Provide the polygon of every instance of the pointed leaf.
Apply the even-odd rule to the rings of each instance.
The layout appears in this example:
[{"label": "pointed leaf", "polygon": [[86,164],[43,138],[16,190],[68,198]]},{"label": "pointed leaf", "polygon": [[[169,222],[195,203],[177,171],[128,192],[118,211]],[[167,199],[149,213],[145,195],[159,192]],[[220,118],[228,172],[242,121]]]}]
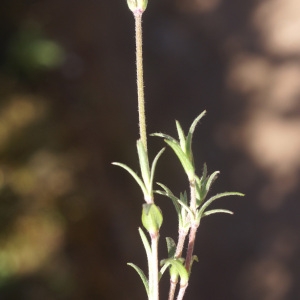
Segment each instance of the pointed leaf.
[{"label": "pointed leaf", "polygon": [[164,264],[171,265],[170,271],[171,275],[171,278],[175,278],[179,275],[181,279],[181,284],[184,285],[188,282],[189,276],[189,275],[183,263],[183,259],[180,259],[171,258],[163,260],[162,261],[161,263]]},{"label": "pointed leaf", "polygon": [[183,152],[186,153],[186,140],[185,140],[186,138],[183,130],[179,122],[177,120],[176,122],[176,126],[179,139],[180,146]]},{"label": "pointed leaf", "polygon": [[232,211],[225,209],[215,209],[207,211],[206,211],[203,213],[203,217],[214,214],[218,213],[222,213],[231,214],[232,216],[233,212]]},{"label": "pointed leaf", "polygon": [[[194,131],[196,127],[196,126],[200,120],[206,113],[206,111],[203,111],[193,122],[190,127],[186,140],[186,153],[187,153],[191,156],[192,152],[191,147],[192,149],[192,140]],[[191,157],[190,157],[191,159],[193,158]]]},{"label": "pointed leaf", "polygon": [[190,215],[194,217],[194,215],[190,208],[183,202],[181,200],[177,201],[179,202],[183,209],[185,209],[186,212],[190,214]]},{"label": "pointed leaf", "polygon": [[174,257],[176,250],[176,244],[172,238],[170,237],[166,237],[166,240],[168,252],[168,258],[174,258]]},{"label": "pointed leaf", "polygon": [[123,168],[124,169],[129,172],[136,181],[142,190],[142,191],[144,195],[145,198],[148,193],[147,190],[143,182],[140,178],[131,168],[124,164],[116,162],[113,162],[112,164]]},{"label": "pointed leaf", "polygon": [[190,273],[194,262],[197,261],[195,262],[199,262],[199,260],[197,256],[198,255],[193,255],[192,258],[190,268]]},{"label": "pointed leaf", "polygon": [[164,148],[162,149],[161,149],[157,155],[155,157],[152,163],[151,170],[150,179],[151,191],[153,187],[153,183],[154,175],[157,163],[158,160],[164,151],[166,149]]},{"label": "pointed leaf", "polygon": [[211,186],[216,179],[220,172],[218,171],[216,171],[210,175],[207,181],[206,186],[206,188],[205,186],[207,193],[210,190]]},{"label": "pointed leaf", "polygon": [[188,201],[187,203],[187,194],[185,190],[183,193],[180,193],[180,200],[187,205]]},{"label": "pointed leaf", "polygon": [[181,215],[180,214],[180,204],[179,206],[178,201],[179,199],[175,196],[174,196],[170,189],[169,189],[164,185],[160,183],[157,183],[158,185],[162,187],[165,191],[158,191],[160,190],[155,191],[156,193],[169,197],[172,201],[176,210],[177,214]]},{"label": "pointed leaf", "polygon": [[171,141],[175,143],[178,143],[178,141],[169,135],[162,133],[154,133],[149,135],[159,137],[161,137],[167,140]]},{"label": "pointed leaf", "polygon": [[168,267],[167,263],[166,265],[165,263],[161,268],[159,272],[159,278],[160,280],[162,276]]},{"label": "pointed leaf", "polygon": [[141,228],[138,229],[138,230],[142,241],[145,249],[148,261],[148,263],[151,262],[151,258],[152,252],[149,242],[145,234]]},{"label": "pointed leaf", "polygon": [[216,195],[212,197],[203,204],[199,211],[199,216],[202,216],[207,207],[213,202],[218,199],[223,197],[232,196],[244,196],[244,194],[236,192],[225,192]]},{"label": "pointed leaf", "polygon": [[207,165],[208,164],[204,163],[203,170],[202,178],[206,178],[207,176]]},{"label": "pointed leaf", "polygon": [[147,295],[149,296],[149,285],[148,280],[144,273],[139,267],[132,263],[128,263],[126,264],[134,268],[139,275],[144,285]]},{"label": "pointed leaf", "polygon": [[193,164],[182,150],[179,145],[178,143],[170,142],[172,141],[165,140],[165,141],[173,150],[177,156],[181,163],[190,181],[194,177],[194,173],[195,173]]}]

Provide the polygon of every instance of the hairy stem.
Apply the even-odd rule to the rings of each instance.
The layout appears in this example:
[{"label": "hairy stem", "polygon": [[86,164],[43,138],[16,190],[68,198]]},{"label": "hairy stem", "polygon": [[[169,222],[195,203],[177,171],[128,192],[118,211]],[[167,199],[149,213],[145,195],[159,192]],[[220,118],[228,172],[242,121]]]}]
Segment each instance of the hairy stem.
[{"label": "hairy stem", "polygon": [[197,224],[192,224],[190,231],[189,238],[188,248],[187,253],[185,264],[186,269],[189,273],[190,272],[192,261],[193,254],[195,242],[196,234],[198,226]]},{"label": "hairy stem", "polygon": [[[186,236],[187,235],[187,231],[181,228],[179,228],[179,235],[177,245],[176,247],[175,258],[180,258],[182,255],[182,253]],[[173,300],[175,295],[175,292],[178,281],[174,282],[171,277],[170,281],[170,285],[169,294],[168,300]]]},{"label": "hairy stem", "polygon": [[136,50],[136,61],[137,83],[138,104],[139,122],[139,128],[140,138],[147,153],[147,142],[146,125],[145,106],[144,91],[143,68],[143,61],[142,38],[142,12],[138,10],[134,13],[135,23],[135,28]]},{"label": "hairy stem", "polygon": [[158,247],[159,233],[155,233],[157,234],[151,234],[151,239],[152,259],[151,274],[149,274],[149,285],[150,295],[149,300],[159,300],[159,281],[158,262]]},{"label": "hairy stem", "polygon": [[189,235],[189,239],[187,253],[185,264],[185,266],[188,272],[190,272],[191,265],[195,242],[196,235],[197,229],[199,225],[195,220],[196,210],[197,209],[196,204],[196,192],[195,179],[194,179],[190,181],[190,208],[193,214],[193,216],[191,216],[191,226]]},{"label": "hairy stem", "polygon": [[176,250],[175,254],[175,258],[180,258],[182,255],[185,239],[188,232],[185,230],[181,228],[179,228],[179,234]]},{"label": "hairy stem", "polygon": [[170,279],[170,286],[168,300],[173,300],[175,295],[176,288],[178,281],[175,282]]},{"label": "hairy stem", "polygon": [[[190,273],[191,269],[193,254],[196,236],[197,230],[199,226],[199,225],[195,220],[196,211],[197,207],[196,200],[196,192],[195,179],[191,180],[190,181],[190,208],[193,214],[193,215],[190,216],[191,225],[190,229],[188,245],[187,253],[185,262],[185,266],[186,270]],[[179,292],[177,298],[177,300],[182,300],[184,296],[188,283],[185,284],[180,286]]]},{"label": "hairy stem", "polygon": [[183,285],[185,286],[181,286],[177,297],[177,300],[182,300],[185,294],[186,289],[188,285],[188,284]]}]

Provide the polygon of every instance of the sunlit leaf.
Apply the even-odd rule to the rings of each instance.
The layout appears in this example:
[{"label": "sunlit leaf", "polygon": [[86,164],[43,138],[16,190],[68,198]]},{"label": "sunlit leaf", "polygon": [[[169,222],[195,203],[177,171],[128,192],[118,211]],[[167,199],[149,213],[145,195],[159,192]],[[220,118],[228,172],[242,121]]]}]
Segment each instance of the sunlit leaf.
[{"label": "sunlit leaf", "polygon": [[186,138],[183,130],[179,122],[177,120],[176,122],[176,126],[179,139],[180,146],[183,152],[185,153],[186,151],[186,140],[185,140]]},{"label": "sunlit leaf", "polygon": [[194,172],[194,167],[192,163],[187,156],[182,150],[178,143],[179,142],[175,143],[168,140],[165,140],[165,141],[173,150],[177,156],[181,163],[190,181],[191,180],[192,180],[195,170]]},{"label": "sunlit leaf", "polygon": [[220,193],[212,197],[203,204],[199,211],[198,215],[201,219],[201,217],[208,206],[210,205],[216,200],[223,197],[234,196],[244,196],[244,194],[236,192],[223,192],[225,193]]},{"label": "sunlit leaf", "polygon": [[122,167],[124,169],[129,172],[136,181],[142,190],[145,198],[148,194],[148,192],[143,182],[140,178],[131,168],[124,164],[122,163],[114,162],[111,164]]},{"label": "sunlit leaf", "polygon": [[166,237],[166,240],[168,252],[168,258],[173,258],[175,254],[176,250],[176,244],[174,240],[170,237]]},{"label": "sunlit leaf", "polygon": [[128,263],[126,264],[134,268],[139,275],[144,285],[147,295],[149,296],[149,283],[147,278],[144,273],[139,267],[132,263]]}]

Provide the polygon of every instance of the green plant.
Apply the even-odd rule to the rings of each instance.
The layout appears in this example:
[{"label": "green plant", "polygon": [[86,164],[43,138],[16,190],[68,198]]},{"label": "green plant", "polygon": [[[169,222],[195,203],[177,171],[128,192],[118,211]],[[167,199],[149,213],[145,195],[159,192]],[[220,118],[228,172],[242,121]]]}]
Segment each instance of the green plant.
[{"label": "green plant", "polygon": [[[220,172],[216,171],[209,175],[205,163],[200,177],[196,174],[192,148],[192,139],[195,128],[206,112],[202,112],[192,123],[186,136],[178,120],[176,123],[178,140],[166,134],[156,133],[151,135],[163,138],[165,142],[174,152],[178,158],[188,179],[190,191],[189,195],[185,192],[181,193],[179,197],[175,196],[168,187],[161,183],[157,183],[161,189],[155,191],[153,187],[155,170],[158,160],[164,152],[164,148],[158,152],[150,166],[149,162],[147,140],[144,98],[142,43],[142,16],[147,6],[147,0],[127,0],[128,5],[135,18],[136,49],[137,85],[139,121],[140,138],[137,142],[137,150],[140,169],[140,176],[124,163],[112,163],[123,168],[130,173],[142,190],[145,202],[142,208],[142,223],[150,237],[150,242],[143,229],[139,228],[139,233],[146,252],[148,264],[148,276],[135,264],[129,263],[137,272],[142,280],[149,300],[159,300],[159,280],[168,268],[170,276],[169,300],[173,300],[175,296],[178,282],[179,286],[177,300],[183,299],[190,277],[193,262],[199,260],[194,254],[194,248],[197,230],[203,217],[213,214],[220,213],[233,214],[227,209],[209,209],[210,205],[217,199],[227,196],[244,196],[237,192],[225,192],[209,197],[208,194],[212,185]],[[178,218],[178,238],[177,243],[170,237],[166,238],[168,257],[159,262],[158,255],[158,245],[160,229],[163,222],[163,215],[159,207],[154,203],[154,194],[159,194],[170,198],[174,205]],[[188,239],[188,247],[184,256],[184,245]]]}]

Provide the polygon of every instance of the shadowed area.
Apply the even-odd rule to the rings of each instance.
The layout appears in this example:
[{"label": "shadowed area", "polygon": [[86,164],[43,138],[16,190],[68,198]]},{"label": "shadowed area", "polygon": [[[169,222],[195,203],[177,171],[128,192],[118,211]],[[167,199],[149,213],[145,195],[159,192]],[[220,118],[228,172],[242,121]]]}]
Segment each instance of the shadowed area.
[{"label": "shadowed area", "polygon": [[[135,144],[138,137],[135,74],[134,21],[125,1],[29,0],[3,0],[0,5],[0,299],[5,300],[24,300],[147,299],[137,273],[125,263],[132,262],[146,269],[146,258],[137,230],[140,225],[142,194],[134,181],[121,169],[111,165],[114,160],[138,169]],[[150,0],[143,19],[145,86],[148,132],[163,132],[175,136],[175,119],[179,120],[185,131],[196,116],[206,109],[208,113],[197,128],[193,143],[196,164],[200,175],[205,161],[210,173],[219,169],[221,173],[211,192],[238,191],[247,194],[244,198],[231,197],[219,201],[215,206],[233,210],[235,216],[217,215],[203,220],[198,233],[195,252],[200,260],[194,264],[186,299],[239,300],[275,300],[298,299],[300,295],[299,281],[300,209],[299,199],[300,137],[300,5],[298,0],[235,1],[209,0]],[[176,193],[188,189],[187,181],[173,153],[168,148],[158,165],[156,181],[164,183]],[[175,212],[170,201],[158,196],[156,202],[163,209],[164,221],[161,236],[161,260],[167,256],[164,236],[178,237]],[[151,159],[163,145],[160,139],[149,136],[149,150]],[[161,299],[167,299],[168,277],[162,279]]]}]

